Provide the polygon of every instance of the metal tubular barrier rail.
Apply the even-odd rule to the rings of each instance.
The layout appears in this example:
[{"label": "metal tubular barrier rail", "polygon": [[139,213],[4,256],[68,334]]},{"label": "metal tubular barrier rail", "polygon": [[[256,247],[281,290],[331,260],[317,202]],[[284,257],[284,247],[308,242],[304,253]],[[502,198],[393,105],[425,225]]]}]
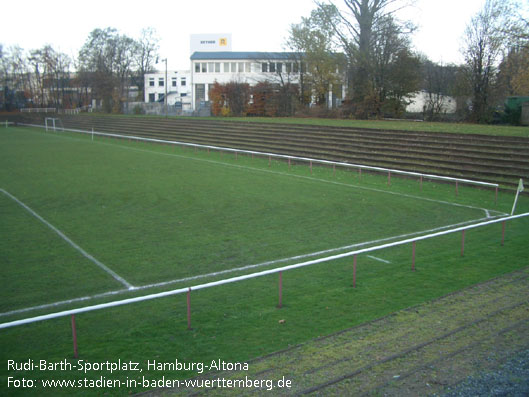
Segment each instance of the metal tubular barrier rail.
[{"label": "metal tubular barrier rail", "polygon": [[[511,220],[529,216],[529,212],[521,214],[492,220],[448,230],[376,246],[352,251],[317,259],[254,273],[188,287],[116,301],[43,315],[4,323],[0,323],[0,329],[7,328],[40,321],[48,320],[59,317],[70,316],[81,313],[118,306],[180,294],[184,293],[188,293],[188,298],[191,291],[203,289],[250,279],[276,273],[281,273],[285,271],[325,262],[375,251],[411,243],[413,244],[413,252],[415,253],[415,243],[419,241],[476,228],[497,223],[504,222],[502,229],[502,246],[504,238],[505,222]],[[190,322],[189,299],[188,300],[188,327],[190,327]],[[412,271],[415,267],[415,255],[413,255]]]},{"label": "metal tubular barrier rail", "polygon": [[[497,193],[499,185],[494,183],[438,175],[392,169],[382,167],[370,166],[345,162],[341,162],[280,154],[239,149],[209,145],[198,144],[152,138],[147,138],[130,135],[123,135],[111,133],[64,128],[64,131],[74,132],[102,136],[150,142],[162,144],[168,144],[198,148],[212,150],[229,152],[237,154],[246,154],[288,160],[289,162],[293,160],[307,162],[312,166],[313,162],[324,165],[347,167],[362,170],[381,172],[388,173],[388,183],[392,173],[397,174],[421,178],[425,178],[460,183],[491,187],[495,188]],[[44,126],[35,124],[18,123],[18,125],[44,128]]]}]

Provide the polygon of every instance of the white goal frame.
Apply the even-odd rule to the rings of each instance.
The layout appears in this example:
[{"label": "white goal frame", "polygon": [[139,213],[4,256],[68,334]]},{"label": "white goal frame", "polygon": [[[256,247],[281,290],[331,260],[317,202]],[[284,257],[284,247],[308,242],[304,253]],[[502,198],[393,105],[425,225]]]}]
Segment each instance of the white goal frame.
[{"label": "white goal frame", "polygon": [[[45,120],[45,128],[47,132],[48,132],[52,127],[53,131],[57,131],[57,128],[60,128],[62,132],[63,130],[64,132],[64,126],[61,119],[59,118],[46,117]],[[51,122],[51,126],[49,126],[48,122]]]}]

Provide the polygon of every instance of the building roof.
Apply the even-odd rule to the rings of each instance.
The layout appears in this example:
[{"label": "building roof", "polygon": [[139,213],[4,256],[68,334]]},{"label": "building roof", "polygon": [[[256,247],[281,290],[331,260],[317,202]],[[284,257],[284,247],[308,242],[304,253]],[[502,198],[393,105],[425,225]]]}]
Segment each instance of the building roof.
[{"label": "building roof", "polygon": [[238,52],[227,51],[223,52],[194,52],[191,56],[190,60],[288,60],[299,59],[303,53],[295,52]]}]

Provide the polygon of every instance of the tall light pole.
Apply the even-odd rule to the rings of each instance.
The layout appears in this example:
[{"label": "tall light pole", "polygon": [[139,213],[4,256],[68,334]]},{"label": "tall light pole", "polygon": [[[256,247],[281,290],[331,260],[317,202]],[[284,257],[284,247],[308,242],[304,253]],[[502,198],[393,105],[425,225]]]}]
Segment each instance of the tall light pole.
[{"label": "tall light pole", "polygon": [[168,83],[167,79],[168,75],[167,66],[167,58],[164,59],[165,63],[165,83],[164,85],[165,89],[164,102],[165,112],[165,116],[167,119],[168,115],[168,111],[167,96],[167,87]]}]

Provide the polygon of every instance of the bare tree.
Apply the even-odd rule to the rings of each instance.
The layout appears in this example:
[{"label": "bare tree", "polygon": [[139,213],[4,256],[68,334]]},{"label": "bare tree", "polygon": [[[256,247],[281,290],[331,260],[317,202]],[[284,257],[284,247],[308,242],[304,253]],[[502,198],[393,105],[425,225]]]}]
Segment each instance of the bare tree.
[{"label": "bare tree", "polygon": [[333,21],[336,22],[337,10],[333,5],[322,4],[317,9],[313,10],[310,17],[302,19],[301,23],[291,25],[289,38],[286,44],[292,49],[296,50],[300,57],[300,61],[307,66],[301,70],[300,81],[302,78],[302,98],[306,90],[306,86],[310,86],[317,104],[322,105],[327,102],[327,96],[332,87],[341,87],[343,80],[342,73],[345,69],[345,60],[342,54],[337,53],[332,26]]},{"label": "bare tree", "polygon": [[503,27],[508,26],[512,13],[511,5],[508,1],[500,0],[487,0],[483,8],[472,18],[465,31],[463,53],[465,57],[466,77],[471,90],[470,95],[472,103],[470,114],[470,121],[481,123],[490,121],[493,109],[493,89],[495,84],[498,65],[504,50],[507,37]]},{"label": "bare tree", "polygon": [[[391,31],[391,37],[401,36],[412,32],[414,28],[412,24],[398,21],[394,16],[397,11],[411,4],[412,0],[343,0],[344,9],[337,12],[338,17],[334,16],[329,7],[325,7],[326,3],[317,3],[319,7],[328,17],[336,39],[344,50],[348,60],[348,70],[347,74],[348,96],[353,105],[353,113],[362,118],[369,117],[374,108],[379,115],[380,102],[380,93],[386,89],[377,85],[377,81],[385,80],[380,75],[375,76],[377,62],[380,66],[380,59],[376,59],[380,52],[377,43]],[[384,52],[386,56],[390,54],[390,48],[385,48]],[[393,48],[395,54],[402,50],[399,48]],[[331,3],[337,11],[338,9],[335,3]],[[387,30],[390,24],[392,29]],[[393,59],[392,55],[387,59]]]},{"label": "bare tree", "polygon": [[147,28],[142,30],[141,35],[137,42],[137,46],[134,58],[134,66],[136,70],[133,76],[133,82],[139,87],[138,99],[144,100],[144,82],[145,74],[153,72],[156,60],[159,56],[158,52],[159,50],[159,39],[154,28]]}]

